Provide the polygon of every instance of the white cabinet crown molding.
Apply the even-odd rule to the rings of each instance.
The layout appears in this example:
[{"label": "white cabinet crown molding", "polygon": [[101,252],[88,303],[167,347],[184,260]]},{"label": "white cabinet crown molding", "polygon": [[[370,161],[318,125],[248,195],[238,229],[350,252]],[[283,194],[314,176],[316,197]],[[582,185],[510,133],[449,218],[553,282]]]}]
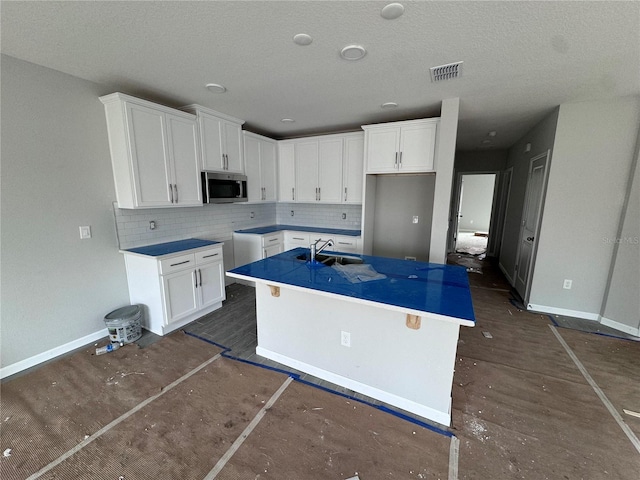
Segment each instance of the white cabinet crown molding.
[{"label": "white cabinet crown molding", "polygon": [[236,124],[243,125],[245,121],[237,118],[202,106],[197,104],[190,104],[180,108],[180,110],[194,114],[200,112],[220,118]]}]

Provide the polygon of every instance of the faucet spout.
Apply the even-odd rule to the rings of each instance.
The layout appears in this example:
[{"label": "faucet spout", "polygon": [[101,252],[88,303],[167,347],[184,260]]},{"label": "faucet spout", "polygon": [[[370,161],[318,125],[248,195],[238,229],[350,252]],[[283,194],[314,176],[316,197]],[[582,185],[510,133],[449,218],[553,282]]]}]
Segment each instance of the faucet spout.
[{"label": "faucet spout", "polygon": [[320,253],[323,250],[328,247],[333,246],[333,241],[332,239],[326,240],[319,248],[317,244],[323,240],[319,239],[310,245],[310,261],[315,263],[316,259],[316,255]]}]

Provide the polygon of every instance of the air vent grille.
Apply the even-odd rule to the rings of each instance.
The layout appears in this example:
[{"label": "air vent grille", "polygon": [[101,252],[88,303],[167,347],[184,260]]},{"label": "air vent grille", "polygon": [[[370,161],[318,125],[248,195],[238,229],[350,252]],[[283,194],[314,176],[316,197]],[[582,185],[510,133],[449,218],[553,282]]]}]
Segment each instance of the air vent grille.
[{"label": "air vent grille", "polygon": [[438,82],[452,79],[460,77],[462,73],[462,67],[463,63],[462,61],[453,63],[430,68],[431,82]]}]

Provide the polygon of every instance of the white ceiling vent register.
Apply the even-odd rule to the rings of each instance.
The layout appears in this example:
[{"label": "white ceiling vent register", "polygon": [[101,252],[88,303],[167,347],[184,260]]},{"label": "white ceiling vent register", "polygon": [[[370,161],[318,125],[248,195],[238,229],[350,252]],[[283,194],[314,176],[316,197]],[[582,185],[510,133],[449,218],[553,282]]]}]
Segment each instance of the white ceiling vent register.
[{"label": "white ceiling vent register", "polygon": [[448,80],[460,77],[462,73],[462,69],[463,61],[459,61],[461,62],[457,62],[439,66],[430,68],[431,81],[436,82]]}]

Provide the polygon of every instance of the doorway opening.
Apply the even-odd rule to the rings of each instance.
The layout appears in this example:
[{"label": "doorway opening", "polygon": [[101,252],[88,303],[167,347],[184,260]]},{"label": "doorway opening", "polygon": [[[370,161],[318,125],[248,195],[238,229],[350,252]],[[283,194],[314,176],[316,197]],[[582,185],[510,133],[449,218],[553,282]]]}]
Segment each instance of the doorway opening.
[{"label": "doorway opening", "polygon": [[459,173],[458,182],[456,209],[457,213],[456,218],[453,242],[453,252],[472,255],[481,259],[488,255],[495,254],[491,250],[493,232],[492,230],[494,205],[496,200],[497,185],[498,177],[497,173]]}]

